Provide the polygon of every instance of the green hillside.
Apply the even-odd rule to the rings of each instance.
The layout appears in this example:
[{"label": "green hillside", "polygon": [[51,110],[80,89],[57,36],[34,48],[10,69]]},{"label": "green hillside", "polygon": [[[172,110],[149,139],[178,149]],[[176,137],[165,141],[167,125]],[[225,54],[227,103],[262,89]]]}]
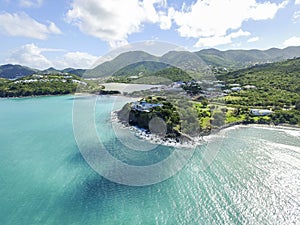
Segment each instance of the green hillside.
[{"label": "green hillside", "polygon": [[175,67],[180,68],[190,73],[202,73],[202,70],[206,68],[207,67],[207,63],[200,57],[196,54],[192,52],[186,51],[170,51],[161,57],[160,60],[162,62],[167,63]]},{"label": "green hillside", "polygon": [[151,75],[151,76],[156,77],[161,77],[170,80],[174,82],[182,81],[186,82],[192,80],[192,78],[188,73],[183,70],[179,68],[171,67],[173,68],[166,68],[158,71],[152,74]]},{"label": "green hillside", "polygon": [[139,76],[148,75],[156,72],[162,69],[169,68],[172,66],[170,65],[165,63],[150,61],[144,61],[142,62],[134,63],[124,67],[113,74],[113,76]]},{"label": "green hillside", "polygon": [[238,83],[242,85],[246,85],[248,84],[257,86],[257,87],[266,91],[273,90],[287,91],[292,93],[296,93],[300,94],[300,58],[292,59],[281,62],[259,65],[246,69],[239,70],[229,73],[225,75],[218,76],[218,78],[224,80],[229,83]]},{"label": "green hillside", "polygon": [[[118,76],[126,75],[127,70],[131,72],[133,76],[140,72],[151,73],[156,72],[156,65],[160,69],[163,64],[146,65],[143,63],[136,65],[133,64],[148,61],[167,64],[182,69],[187,72],[196,79],[201,79],[206,75],[211,75],[210,68],[216,74],[221,73],[225,73],[227,69],[231,71],[259,64],[270,62],[276,62],[297,57],[300,57],[300,46],[298,47],[288,47],[284,49],[273,48],[266,50],[232,50],[222,51],[215,49],[204,49],[197,52],[181,51],[170,51],[160,57],[152,55],[143,51],[130,51],[122,53],[111,60],[104,62],[92,69],[81,69],[67,68],[62,70],[56,69],[51,67],[42,71],[19,65],[13,65],[9,64],[0,66],[0,77],[10,79],[14,79],[30,75],[34,73],[48,73],[52,74],[63,73],[70,73],[80,76],[96,78],[106,78],[115,74]],[[225,66],[226,70],[223,70]],[[125,69],[125,75],[123,73]]]},{"label": "green hillside", "polygon": [[218,76],[218,79],[225,81],[228,84],[238,84],[242,87],[249,85],[255,86],[255,88],[248,89],[244,87],[242,91],[231,93],[223,99],[227,105],[232,105],[238,108],[259,108],[270,109],[275,112],[271,117],[271,120],[276,123],[281,123],[300,124],[300,58],[296,58],[280,62],[256,66],[246,69],[244,69],[229,73],[225,75]]},{"label": "green hillside", "polygon": [[84,76],[84,75],[87,70],[85,69],[78,69],[70,68],[66,68],[60,71],[63,73],[68,73],[76,75],[81,77]]},{"label": "green hillside", "polygon": [[5,64],[7,65],[1,65],[0,68],[0,77],[9,79],[13,79],[22,77],[30,75],[34,73],[38,70],[23,66],[19,65]]},{"label": "green hillside", "polygon": [[[215,49],[204,49],[197,52],[181,51],[170,51],[160,57],[158,57],[142,51],[131,51],[123,53],[111,60],[103,63],[91,70],[88,70],[85,74],[86,77],[99,77],[103,78],[111,76],[116,73],[122,77],[122,68],[126,67],[133,64],[145,61],[159,62],[168,64],[175,67],[180,68],[186,71],[196,79],[200,79],[209,74],[209,68],[217,66],[218,70],[213,70],[214,72],[219,71],[226,72],[219,69],[226,68],[231,71],[259,64],[270,62],[275,62],[293,58],[296,57],[300,57],[300,47],[288,47],[284,49],[273,48],[266,50],[232,50],[222,51]],[[142,73],[144,68],[140,68]]]},{"label": "green hillside", "polygon": [[158,61],[157,57],[142,51],[130,51],[121,54],[114,58],[113,60],[105,62],[97,66],[93,69],[86,72],[85,76],[88,77],[107,77],[112,75],[120,69],[132,64],[135,63],[143,61]]},{"label": "green hillside", "polygon": [[224,67],[236,69],[257,64],[260,64],[268,62],[275,62],[293,58],[296,57],[300,57],[300,47],[288,47],[284,49],[273,48],[266,50],[255,50],[257,49],[249,50],[232,50],[222,51],[215,49],[203,49],[195,53],[201,58],[209,65],[220,67]]},{"label": "green hillside", "polygon": [[93,92],[98,91],[102,88],[95,84],[90,81],[86,81],[75,75],[69,74],[47,74],[49,75],[41,74],[34,74],[19,79],[10,81],[8,80],[0,79],[0,97],[16,97],[29,96],[52,95],[67,94],[77,92],[75,91],[86,92]]},{"label": "green hillside", "polygon": [[[150,73],[150,69],[145,73],[139,73],[131,69],[133,68],[137,68],[138,67],[126,67],[130,69],[128,70],[122,70],[121,76],[117,76],[115,75],[109,78],[106,82],[114,82],[127,83],[148,84],[168,84],[172,82],[183,81],[188,81],[192,80],[192,77],[186,72],[181,69],[174,67],[167,68],[161,69],[156,72]],[[161,63],[154,67],[158,68],[160,66],[165,66],[168,64],[161,64]],[[146,62],[144,62],[139,64],[140,65],[138,68],[143,68],[145,67],[141,65]],[[136,74],[137,73],[140,75],[132,77],[132,74]],[[154,66],[157,63],[151,63],[150,65]],[[153,66],[151,70],[154,68]],[[122,75],[125,74],[127,75]]]}]

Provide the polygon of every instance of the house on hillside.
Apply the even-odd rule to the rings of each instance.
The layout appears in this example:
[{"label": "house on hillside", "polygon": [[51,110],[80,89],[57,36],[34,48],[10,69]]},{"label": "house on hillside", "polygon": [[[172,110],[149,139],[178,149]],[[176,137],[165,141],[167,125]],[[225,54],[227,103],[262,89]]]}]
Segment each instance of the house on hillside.
[{"label": "house on hillside", "polygon": [[78,84],[82,85],[87,86],[87,83],[82,81],[76,80],[72,80],[72,82]]},{"label": "house on hillside", "polygon": [[231,90],[237,92],[242,90],[242,88],[240,87],[232,87]]},{"label": "house on hillside", "polygon": [[242,87],[247,90],[250,89],[256,89],[256,86],[252,85],[246,85]]},{"label": "house on hillside", "polygon": [[145,112],[150,112],[151,109],[157,107],[161,107],[164,105],[159,103],[155,104],[151,103],[147,103],[146,101],[142,101],[140,102],[134,102],[131,104],[131,108],[138,111]]},{"label": "house on hillside", "polygon": [[229,84],[230,87],[240,87],[242,85],[238,84]]},{"label": "house on hillside", "polygon": [[184,86],[185,82],[179,81],[175,82],[173,82],[171,86],[174,88],[180,88],[183,84]]},{"label": "house on hillside", "polygon": [[252,115],[257,116],[265,116],[269,115],[273,113],[273,111],[265,109],[251,109],[250,112]]}]

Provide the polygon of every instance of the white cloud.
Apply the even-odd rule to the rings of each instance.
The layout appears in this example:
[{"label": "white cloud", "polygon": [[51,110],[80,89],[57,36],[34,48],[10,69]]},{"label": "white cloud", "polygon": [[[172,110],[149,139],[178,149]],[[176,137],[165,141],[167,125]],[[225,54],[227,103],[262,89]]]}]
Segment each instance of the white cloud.
[{"label": "white cloud", "polygon": [[167,11],[169,11],[168,14],[166,14],[162,12],[160,12],[159,20],[160,22],[160,28],[163,30],[167,30],[171,28],[172,24],[172,16],[174,12],[174,9],[172,8]]},{"label": "white cloud", "polygon": [[253,38],[249,38],[247,41],[247,42],[252,43],[253,42],[257,42],[259,39],[259,37],[251,37]]},{"label": "white cloud", "polygon": [[296,11],[298,12],[294,12],[293,17],[294,24],[295,23],[300,22],[300,11]]},{"label": "white cloud", "polygon": [[61,33],[60,29],[52,22],[48,22],[50,23],[47,25],[38,22],[29,16],[25,13],[12,13],[14,14],[7,13],[3,13],[1,14],[0,15],[0,27],[1,33],[10,36],[20,36],[38,39],[45,39],[51,34],[61,34]]},{"label": "white cloud", "polygon": [[291,46],[300,46],[300,37],[299,37],[294,36],[290,38],[285,41],[284,41],[283,45],[286,47]]},{"label": "white cloud", "polygon": [[250,36],[251,34],[251,33],[247,31],[242,31],[244,30],[240,29],[236,32],[230,33],[228,36],[231,38],[236,38],[244,36]]},{"label": "white cloud", "polygon": [[[203,41],[210,44],[217,43],[230,43],[230,38],[225,35],[229,32],[227,31],[241,29],[243,22],[250,20],[265,20],[274,18],[279,9],[285,7],[288,1],[284,1],[279,4],[267,2],[259,3],[254,0],[225,0],[221,1],[217,0],[199,0],[189,7],[185,7],[180,11],[175,11],[172,17],[173,20],[178,27],[177,32],[183,37],[199,38],[199,40],[195,46],[199,46],[199,42]],[[210,37],[212,40],[208,41]]]},{"label": "white cloud", "polygon": [[39,69],[46,69],[50,67],[54,67],[58,69],[69,68],[67,67],[78,68],[91,68],[98,57],[82,52],[68,52],[53,59],[47,58],[45,52],[64,52],[66,51],[61,49],[41,48],[33,44],[27,44],[11,53],[11,55],[6,59],[6,63],[17,64]]},{"label": "white cloud", "polygon": [[220,45],[228,44],[231,43],[231,38],[228,36],[214,36],[210,37],[200,38],[196,44],[195,43],[194,47],[204,47],[204,46],[208,47],[212,47]]},{"label": "white cloud", "polygon": [[42,52],[47,51],[47,50],[39,48],[34,44],[26,44],[19,49],[13,52],[10,56],[6,61],[8,63],[24,65],[29,67],[41,69],[48,68],[53,66],[52,62],[45,57],[42,53]]},{"label": "white cloud", "polygon": [[[236,34],[233,31],[241,29],[244,22],[251,20],[256,20],[254,21],[273,19],[276,15],[279,9],[283,8],[288,4],[289,0],[283,0],[279,3],[273,3],[269,1],[247,0],[196,0],[191,4],[184,3],[179,11],[171,7],[167,7],[167,0],[100,0],[91,0],[87,1],[83,0],[72,0],[71,8],[66,15],[66,20],[70,23],[79,27],[82,32],[108,42],[112,48],[128,44],[127,40],[129,35],[142,31],[144,23],[149,23],[158,24],[162,30],[166,30],[171,29],[173,25],[177,25],[177,31],[181,37],[194,38],[198,39],[196,46],[202,46],[201,39],[203,43],[230,43]],[[208,41],[209,37],[213,40]]]},{"label": "white cloud", "polygon": [[[276,15],[279,9],[285,8],[289,1],[290,0],[286,0],[284,1],[283,1],[279,4],[268,2],[260,3],[256,3],[249,7],[249,17],[248,19],[258,20],[262,20],[273,19]],[[250,0],[248,1],[251,2]],[[251,8],[252,7],[254,8]]]},{"label": "white cloud", "polygon": [[69,52],[65,54],[64,54],[61,60],[57,61],[55,66],[58,68],[66,68],[70,67],[75,68],[80,68],[87,69],[92,68],[92,66],[96,61],[99,58],[97,57],[84,52]]},{"label": "white cloud", "polygon": [[62,34],[61,30],[55,25],[56,24],[50,21],[49,22],[49,26],[48,27],[49,33],[56,34]]},{"label": "white cloud", "polygon": [[146,0],[142,1],[138,0],[113,0],[115,1],[105,0],[100,1],[96,0],[74,0],[71,9],[67,12],[66,17],[67,21],[79,27],[79,28],[83,33],[97,37],[108,42],[111,47],[117,47],[121,45],[127,44],[128,35],[141,31],[143,22],[156,23],[160,23],[163,30],[171,27],[171,21],[163,11],[158,11],[157,8],[165,9],[166,5],[166,0]]},{"label": "white cloud", "polygon": [[222,36],[213,36],[209,37],[199,38],[198,42],[196,43],[194,47],[202,47],[207,46],[212,47],[216,46],[221,45],[232,43],[232,39],[233,39],[244,36],[250,36],[251,34],[250,32],[244,31],[241,29],[236,32],[233,32],[228,35]]},{"label": "white cloud", "polygon": [[295,4],[298,5],[300,5],[300,0],[295,0]]},{"label": "white cloud", "polygon": [[20,6],[25,7],[40,7],[42,5],[43,1],[44,0],[20,0],[19,2]]}]

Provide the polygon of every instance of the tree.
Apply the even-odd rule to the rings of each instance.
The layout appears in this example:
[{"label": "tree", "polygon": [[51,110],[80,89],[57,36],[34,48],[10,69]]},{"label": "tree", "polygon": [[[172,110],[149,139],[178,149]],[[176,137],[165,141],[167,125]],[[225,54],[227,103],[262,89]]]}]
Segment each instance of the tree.
[{"label": "tree", "polygon": [[300,99],[296,101],[295,104],[295,109],[300,111]]},{"label": "tree", "polygon": [[221,112],[216,112],[213,114],[213,118],[211,122],[212,125],[215,126],[220,127],[218,126],[223,126],[225,123],[226,115],[224,113],[220,111]]}]

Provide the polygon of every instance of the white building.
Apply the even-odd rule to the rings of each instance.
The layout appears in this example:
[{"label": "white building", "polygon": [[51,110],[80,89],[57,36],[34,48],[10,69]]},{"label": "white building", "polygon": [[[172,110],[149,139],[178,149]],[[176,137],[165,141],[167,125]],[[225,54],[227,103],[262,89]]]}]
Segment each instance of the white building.
[{"label": "white building", "polygon": [[251,109],[250,112],[252,115],[259,116],[264,116],[269,115],[273,113],[273,111],[265,109]]},{"label": "white building", "polygon": [[234,91],[241,91],[243,89],[240,87],[232,87],[231,90]]}]

